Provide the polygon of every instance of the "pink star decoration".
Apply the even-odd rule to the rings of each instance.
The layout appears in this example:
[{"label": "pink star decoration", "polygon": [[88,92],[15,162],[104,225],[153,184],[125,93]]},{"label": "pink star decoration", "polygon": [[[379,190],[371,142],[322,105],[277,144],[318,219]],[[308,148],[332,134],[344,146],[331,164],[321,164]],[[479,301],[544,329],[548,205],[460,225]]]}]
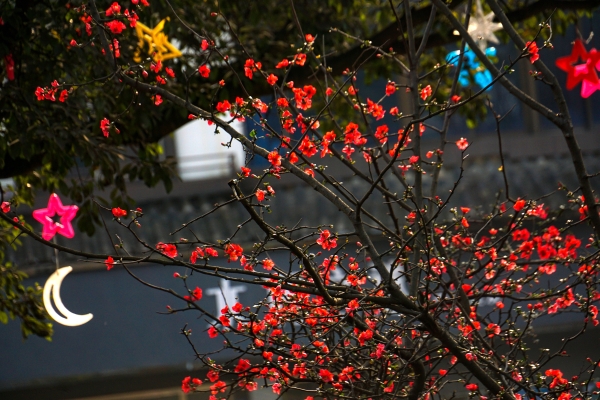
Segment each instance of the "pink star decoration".
[{"label": "pink star decoration", "polygon": [[[51,194],[49,199],[47,208],[39,209],[33,211],[33,217],[38,221],[43,224],[43,228],[42,235],[43,239],[48,240],[52,238],[58,233],[68,238],[73,238],[75,234],[71,222],[79,209],[76,205],[64,206],[57,194]],[[60,222],[56,222],[51,218],[56,215],[60,216]]]},{"label": "pink star decoration", "polygon": [[[556,66],[567,73],[567,80],[566,89],[571,90],[582,81],[581,94],[582,98],[587,98],[597,90],[600,90],[600,81],[596,70],[600,65],[600,53],[595,48],[587,52],[583,43],[580,39],[576,39],[573,45],[572,53],[567,56],[556,59]],[[576,64],[580,59],[582,63]]]}]

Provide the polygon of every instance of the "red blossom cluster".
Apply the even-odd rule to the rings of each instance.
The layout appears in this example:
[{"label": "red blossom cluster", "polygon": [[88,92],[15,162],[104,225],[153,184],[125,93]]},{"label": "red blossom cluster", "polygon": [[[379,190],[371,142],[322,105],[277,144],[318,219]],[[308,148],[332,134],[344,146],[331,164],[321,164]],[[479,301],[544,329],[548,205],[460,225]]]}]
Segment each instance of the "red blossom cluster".
[{"label": "red blossom cluster", "polygon": [[[267,238],[252,245],[232,243],[236,235],[211,245],[199,240],[156,244],[155,250],[172,260],[164,260],[203,273],[218,274],[236,268],[236,279],[264,286],[270,297],[250,307],[239,302],[223,307],[216,316],[209,315],[208,338],[224,337],[228,347],[242,354],[228,365],[205,359],[211,400],[230,389],[253,391],[265,383],[278,395],[297,382],[313,382],[321,393],[333,398],[352,398],[363,391],[374,397],[433,398],[451,381],[485,400],[484,384],[465,371],[489,369],[513,388],[526,388],[522,381],[545,385],[559,399],[570,399],[573,386],[560,369],[549,369],[544,372],[528,364],[503,359],[494,351],[506,345],[524,353],[524,339],[516,333],[520,322],[578,310],[583,311],[585,324],[598,325],[598,260],[582,254],[582,241],[550,218],[547,206],[528,198],[501,197],[488,213],[474,207],[449,205],[450,197],[426,193],[414,194],[418,180],[437,176],[448,143],[463,153],[470,145],[466,138],[440,144],[439,148],[420,149],[427,119],[403,114],[400,105],[388,106],[401,85],[389,80],[372,101],[356,85],[356,71],[345,70],[344,81],[298,87],[283,74],[276,76],[271,70],[305,67],[316,37],[306,33],[303,47],[271,68],[249,57],[242,66],[246,78],[263,77],[275,94],[275,99],[246,96],[226,99],[217,95],[226,82],[201,81],[217,93],[210,113],[228,114],[233,119],[253,121],[276,143],[255,152],[267,159],[269,166],[262,171],[244,165],[230,184],[240,190],[235,199],[254,215],[268,208],[276,190],[263,179],[269,175],[279,178],[285,174],[296,174],[350,217],[348,233],[332,225],[286,227],[272,224],[265,218],[256,221]],[[158,60],[130,74],[145,79],[152,73],[149,95],[156,106],[174,97],[157,94],[155,87],[175,77],[175,71]],[[362,179],[368,189],[357,194],[325,173],[317,154],[334,156],[357,180]],[[115,36],[136,23],[138,15],[115,2],[106,11],[105,27]],[[420,112],[436,105],[427,76],[406,89],[415,91],[414,108]],[[202,38],[198,74],[205,79],[211,76],[210,56],[220,50],[215,43]],[[349,103],[348,111],[357,113],[342,121],[313,109],[313,104],[330,105],[337,101]],[[176,272],[173,276],[183,285],[188,308],[201,309],[202,288],[187,286],[189,277]],[[366,200],[361,200],[364,193],[382,195],[389,221],[380,221]],[[435,85],[437,96],[448,95],[443,107],[456,109],[468,101]],[[61,86],[56,80],[47,88],[37,87],[36,99],[54,101]],[[571,202],[583,220],[591,217],[583,196],[571,195]],[[202,380],[188,376],[181,382],[184,393],[201,390]],[[203,118],[222,129],[230,127],[190,107],[189,119]],[[270,251],[290,250],[290,266],[272,259]],[[100,120],[100,130],[106,138],[112,130],[119,132],[108,118]],[[527,42],[526,47],[531,63],[539,59],[536,42]],[[210,259],[220,255],[236,266],[209,265]],[[112,35],[108,48],[118,58],[122,49]],[[387,187],[391,170],[403,195]],[[351,159],[358,150],[366,162],[365,171],[355,166],[363,161]],[[243,196],[237,183],[257,182]],[[126,217],[128,212],[118,207],[111,210],[115,219]],[[119,262],[109,256],[103,262],[109,271]],[[92,18],[83,14],[86,32],[91,35]],[[281,126],[273,126],[266,115],[275,113]],[[559,283],[549,288],[546,280],[560,275]],[[375,245],[366,231],[375,232],[380,241]],[[63,89],[58,100],[65,102],[69,93]],[[351,236],[359,236],[362,243],[352,244]],[[3,202],[2,212],[10,212],[10,204]],[[179,257],[178,245],[190,260]],[[246,141],[246,147],[259,146],[256,141]],[[418,397],[410,391],[420,385]]]},{"label": "red blossom cluster", "polygon": [[329,250],[335,248],[337,245],[337,239],[331,234],[329,230],[323,230],[320,235],[316,242],[324,248],[322,249]]},{"label": "red blossom cluster", "polygon": [[195,302],[201,299],[202,297],[202,289],[201,289],[198,287],[197,287],[192,291],[191,291],[189,295],[187,295],[183,296],[184,300],[191,302]]},{"label": "red blossom cluster", "polygon": [[[53,102],[57,100],[55,96],[58,91],[60,86],[57,80],[53,80],[50,87],[36,87],[35,94],[38,101],[48,100]],[[62,89],[59,95],[59,101],[64,102],[67,100],[69,92],[65,89]]]},{"label": "red blossom cluster", "polygon": [[156,246],[156,250],[157,250],[168,257],[174,258],[178,256],[178,254],[177,247],[173,244],[166,244],[162,242],[159,242]]},{"label": "red blossom cluster", "polygon": [[244,72],[245,76],[249,79],[252,79],[255,72],[260,71],[262,67],[262,63],[260,62],[256,62],[252,59],[248,59],[245,61],[244,68]]}]

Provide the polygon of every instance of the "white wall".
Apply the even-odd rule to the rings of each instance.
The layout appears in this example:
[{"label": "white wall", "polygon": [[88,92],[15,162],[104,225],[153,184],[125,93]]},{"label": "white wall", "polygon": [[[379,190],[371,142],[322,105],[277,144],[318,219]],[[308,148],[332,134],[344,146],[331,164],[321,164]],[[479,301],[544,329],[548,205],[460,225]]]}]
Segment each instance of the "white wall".
[{"label": "white wall", "polygon": [[[231,137],[223,131],[215,135],[215,124],[209,126],[205,120],[194,120],[175,131],[175,144],[178,163],[178,171],[183,181],[190,181],[229,176],[240,168],[244,163],[245,156],[242,145],[234,140],[231,144],[231,149],[221,144],[228,143]],[[230,126],[244,134],[244,123],[235,120]]]}]

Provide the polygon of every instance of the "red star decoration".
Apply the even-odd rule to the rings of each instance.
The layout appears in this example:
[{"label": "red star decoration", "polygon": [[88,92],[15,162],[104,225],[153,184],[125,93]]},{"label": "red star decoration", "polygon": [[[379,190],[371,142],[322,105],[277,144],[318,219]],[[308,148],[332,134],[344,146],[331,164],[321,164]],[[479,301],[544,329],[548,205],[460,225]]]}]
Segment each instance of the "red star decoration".
[{"label": "red star decoration", "polygon": [[[52,238],[58,233],[68,238],[74,237],[74,231],[71,222],[75,216],[78,210],[77,205],[65,206],[64,207],[59,197],[55,194],[51,194],[49,199],[47,208],[39,209],[33,211],[33,217],[38,221],[43,224],[43,228],[42,235],[43,239],[48,240]],[[51,218],[56,215],[60,216],[60,222],[56,222]]]},{"label": "red star decoration", "polygon": [[[567,73],[567,78],[566,89],[571,90],[579,83],[583,81],[581,93],[582,97],[587,98],[595,91],[600,89],[600,82],[596,71],[596,67],[600,60],[600,53],[593,48],[588,54],[583,43],[580,39],[576,39],[573,46],[572,52],[569,56],[561,57],[556,60],[556,66]],[[581,64],[576,64],[580,59]]]}]

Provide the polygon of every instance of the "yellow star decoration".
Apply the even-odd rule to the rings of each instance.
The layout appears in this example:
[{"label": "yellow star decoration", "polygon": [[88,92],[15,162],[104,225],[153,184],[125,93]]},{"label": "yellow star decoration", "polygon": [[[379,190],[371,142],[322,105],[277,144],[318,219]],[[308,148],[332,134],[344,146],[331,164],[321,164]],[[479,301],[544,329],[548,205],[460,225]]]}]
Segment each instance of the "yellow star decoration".
[{"label": "yellow star decoration", "polygon": [[165,60],[179,57],[183,54],[169,42],[167,36],[163,33],[164,24],[168,18],[161,21],[152,29],[138,21],[136,24],[136,32],[139,40],[138,45],[139,48],[134,56],[134,62],[141,62],[142,60],[140,53],[144,50],[144,46],[147,42],[148,48],[148,54],[152,56],[155,61]]}]

